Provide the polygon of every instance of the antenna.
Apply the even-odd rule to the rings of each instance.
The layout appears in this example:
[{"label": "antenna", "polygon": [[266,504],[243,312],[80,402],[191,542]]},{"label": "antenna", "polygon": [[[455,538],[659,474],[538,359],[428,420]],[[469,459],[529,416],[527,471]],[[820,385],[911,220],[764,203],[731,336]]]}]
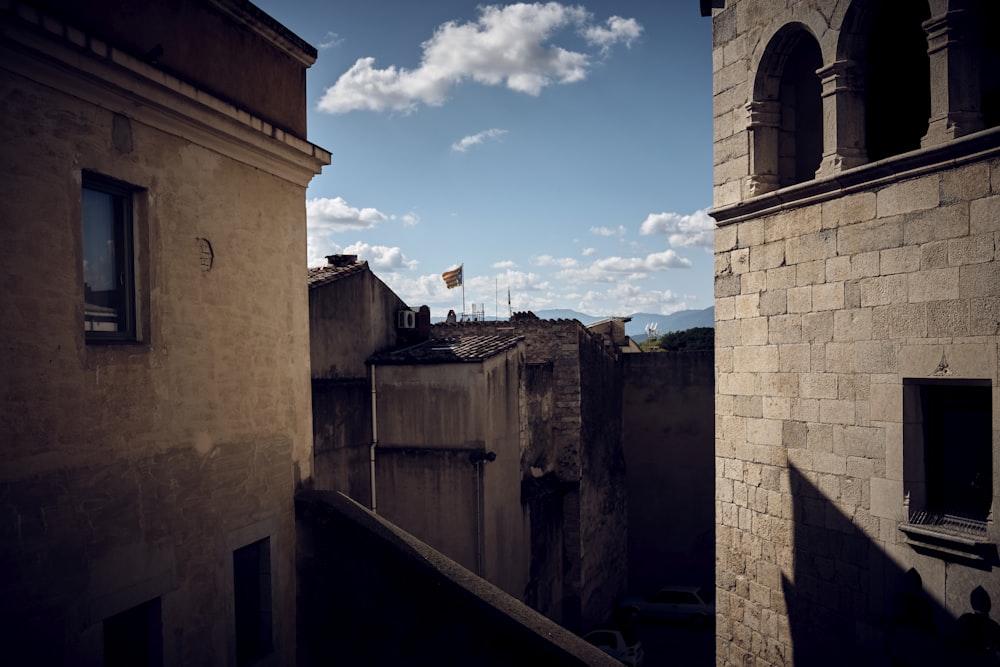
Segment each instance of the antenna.
[{"label": "antenna", "polygon": [[649,322],[645,327],[645,332],[648,340],[656,340],[658,333],[658,322]]}]

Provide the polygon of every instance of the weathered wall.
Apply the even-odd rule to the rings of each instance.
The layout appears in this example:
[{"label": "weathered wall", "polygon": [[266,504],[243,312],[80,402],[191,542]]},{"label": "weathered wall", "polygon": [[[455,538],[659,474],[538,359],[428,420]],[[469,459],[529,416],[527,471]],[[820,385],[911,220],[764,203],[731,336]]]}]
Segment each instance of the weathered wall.
[{"label": "weathered wall", "polygon": [[629,562],[629,589],[644,593],[666,583],[708,584],[714,579],[714,399],[715,383],[713,354],[709,352],[664,352],[624,355],[623,424],[628,516]]},{"label": "weathered wall", "polygon": [[[523,352],[519,346],[478,363],[382,365],[376,367],[378,430],[376,494],[378,513],[511,594],[523,598],[530,566],[527,515],[520,498],[519,413],[520,372]],[[494,452],[495,461],[472,462],[470,454]]]},{"label": "weathered wall", "polygon": [[623,449],[622,396],[623,388],[620,362],[609,357],[600,339],[581,333],[579,344],[580,353],[581,475],[580,491],[581,597],[581,621],[586,625],[604,620],[626,585],[628,568],[627,531],[626,474]]},{"label": "weathered wall", "polygon": [[[600,336],[592,336],[575,320],[544,320],[521,316],[509,322],[476,322],[434,325],[432,336],[511,334],[525,337],[526,382],[525,423],[521,438],[521,460],[526,502],[532,511],[560,507],[564,514],[557,543],[550,518],[532,518],[532,576],[528,591],[548,608],[561,611],[557,620],[568,627],[581,628],[602,621],[611,612],[614,598],[624,590],[627,556],[623,467],[621,455],[621,383],[619,362],[604,349]],[[542,555],[561,551],[564,565],[554,569],[552,559]],[[545,600],[556,590],[559,602]],[[535,503],[532,493],[545,495]],[[558,493],[559,500],[547,496]]]},{"label": "weathered wall", "polygon": [[396,313],[407,305],[367,268],[367,264],[359,264],[357,269],[329,283],[315,286],[309,290],[310,344],[312,375],[313,379],[350,380],[368,378],[366,360],[373,354],[397,345]]},{"label": "weathered wall", "polygon": [[371,385],[367,378],[333,380],[313,380],[312,386],[314,487],[318,489],[339,491],[361,503],[371,506],[369,465],[372,436],[371,423]]},{"label": "weathered wall", "polygon": [[[0,297],[0,336],[5,341],[0,396],[4,464],[0,468],[0,569],[3,579],[0,615],[5,658],[17,664],[101,664],[103,619],[154,597],[161,599],[164,663],[227,663],[232,645],[232,550],[270,536],[276,661],[290,664],[294,642],[293,491],[298,480],[309,475],[307,294],[301,276],[287,269],[303,262],[305,246],[304,191],[323,159],[301,139],[294,146],[262,134],[260,128],[216,108],[195,104],[176,80],[150,80],[156,70],[125,58],[50,19],[47,33],[0,10],[0,94],[5,110],[0,136],[3,181],[0,191],[0,243],[12,250],[0,270],[8,287]],[[81,225],[81,173],[85,168],[136,185],[136,237],[139,344],[96,344],[84,342]],[[210,240],[215,264],[203,271],[198,237]],[[233,144],[260,146],[256,160]]]},{"label": "weathered wall", "polygon": [[[918,464],[912,444],[915,424],[904,424],[904,379],[984,379],[992,392],[992,480],[994,513],[997,506],[1000,445],[998,358],[1000,310],[1000,208],[1000,132],[969,123],[976,109],[961,106],[963,92],[978,86],[977,68],[987,57],[954,36],[961,25],[987,26],[986,43],[996,43],[997,26],[979,16],[964,24],[956,2],[927,2],[931,21],[912,20],[918,37],[927,30],[931,114],[917,148],[869,164],[864,151],[865,47],[874,3],[733,1],[714,15],[716,158],[716,367],[718,664],[863,664],[918,659],[932,665],[961,660],[957,619],[970,610],[970,591],[981,586],[995,604],[1000,598],[997,522],[989,520],[981,533],[957,538],[933,527],[907,538]],[[766,134],[767,114],[747,116],[748,101],[781,73],[766,69],[781,62],[782,26],[806,30],[822,52],[824,156],[818,174],[801,185],[767,192],[753,137]],[[906,570],[913,568],[922,580],[908,598],[923,600],[934,629],[908,630],[900,610]],[[920,7],[919,3],[898,3],[896,9]]]}]

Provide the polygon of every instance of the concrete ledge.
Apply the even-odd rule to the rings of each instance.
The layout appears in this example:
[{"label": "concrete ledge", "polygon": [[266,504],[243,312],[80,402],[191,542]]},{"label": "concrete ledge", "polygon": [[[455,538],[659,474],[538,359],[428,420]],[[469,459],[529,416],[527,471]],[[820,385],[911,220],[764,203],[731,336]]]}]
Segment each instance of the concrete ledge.
[{"label": "concrete ledge", "polygon": [[299,570],[298,593],[299,665],[338,664],[474,665],[489,666],[535,664],[558,665],[617,665],[615,660],[430,547],[341,494],[327,491],[308,491],[296,495]]}]

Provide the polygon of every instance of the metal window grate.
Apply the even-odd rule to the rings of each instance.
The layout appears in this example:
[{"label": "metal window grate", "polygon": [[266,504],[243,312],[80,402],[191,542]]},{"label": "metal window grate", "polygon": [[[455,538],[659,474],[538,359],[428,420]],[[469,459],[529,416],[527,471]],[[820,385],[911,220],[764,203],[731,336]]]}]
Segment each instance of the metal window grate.
[{"label": "metal window grate", "polygon": [[950,514],[924,511],[916,511],[909,517],[909,524],[932,527],[941,531],[961,536],[978,537],[985,535],[987,530],[987,521]]}]

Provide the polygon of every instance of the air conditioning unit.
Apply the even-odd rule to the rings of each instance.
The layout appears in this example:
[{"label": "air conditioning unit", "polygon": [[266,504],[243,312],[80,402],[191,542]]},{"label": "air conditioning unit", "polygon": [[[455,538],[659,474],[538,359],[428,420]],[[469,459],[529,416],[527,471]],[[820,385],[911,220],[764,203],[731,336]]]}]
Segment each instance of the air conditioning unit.
[{"label": "air conditioning unit", "polygon": [[398,311],[397,316],[397,328],[402,329],[416,329],[416,311],[408,309]]}]

